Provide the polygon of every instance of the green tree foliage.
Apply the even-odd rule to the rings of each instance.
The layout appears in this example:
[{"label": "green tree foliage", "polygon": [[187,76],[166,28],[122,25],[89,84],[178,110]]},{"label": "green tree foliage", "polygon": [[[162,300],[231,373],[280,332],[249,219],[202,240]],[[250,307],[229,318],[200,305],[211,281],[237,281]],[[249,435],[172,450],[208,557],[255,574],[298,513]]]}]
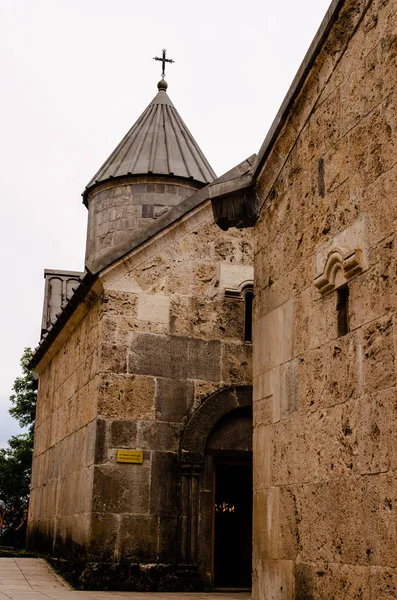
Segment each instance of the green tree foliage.
[{"label": "green tree foliage", "polygon": [[28,502],[33,448],[33,435],[37,392],[32,370],[28,367],[32,354],[31,348],[26,348],[21,359],[22,376],[16,378],[13,387],[13,393],[10,397],[12,406],[9,411],[22,427],[29,427],[28,433],[12,436],[8,442],[8,447],[0,450],[0,497],[5,501],[8,509],[12,505],[23,506]]},{"label": "green tree foliage", "polygon": [[12,417],[18,421],[21,427],[29,426],[31,432],[33,431],[35,418],[36,407],[37,389],[36,383],[33,377],[33,372],[29,367],[29,363],[32,357],[32,350],[29,348],[25,348],[20,363],[22,370],[22,376],[15,379],[13,387],[14,394],[10,395],[10,400],[13,406],[9,411]]},{"label": "green tree foliage", "polygon": [[0,449],[0,492],[1,498],[5,501],[7,508],[7,512],[12,505],[20,507],[26,505],[29,497],[29,493],[31,470],[33,443],[33,434],[31,432],[11,437],[8,441],[9,446],[5,449]]}]

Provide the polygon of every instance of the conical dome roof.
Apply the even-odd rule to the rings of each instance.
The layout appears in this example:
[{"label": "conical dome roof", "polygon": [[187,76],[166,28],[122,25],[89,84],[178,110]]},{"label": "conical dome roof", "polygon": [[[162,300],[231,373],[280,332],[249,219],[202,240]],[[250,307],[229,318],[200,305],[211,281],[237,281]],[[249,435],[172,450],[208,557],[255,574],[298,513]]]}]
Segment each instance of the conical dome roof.
[{"label": "conical dome roof", "polygon": [[163,79],[158,85],[158,93],[123,139],[89,183],[84,194],[85,197],[92,187],[109,179],[132,175],[143,175],[147,174],[175,176],[192,179],[203,184],[207,184],[215,179],[216,175],[171,101],[166,91],[167,85]]}]

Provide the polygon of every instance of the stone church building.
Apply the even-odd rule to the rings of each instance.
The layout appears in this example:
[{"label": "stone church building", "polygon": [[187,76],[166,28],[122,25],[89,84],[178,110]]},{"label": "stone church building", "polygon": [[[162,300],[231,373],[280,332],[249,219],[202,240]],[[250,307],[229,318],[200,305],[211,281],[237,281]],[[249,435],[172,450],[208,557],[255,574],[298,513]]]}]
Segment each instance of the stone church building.
[{"label": "stone church building", "polygon": [[[395,233],[397,225],[397,0],[334,0],[259,151],[218,180],[168,97],[165,81],[160,82],[157,96],[89,184],[83,196],[88,209],[86,273],[47,271],[42,339],[31,364],[40,376],[29,527],[29,545],[59,557],[80,560],[79,582],[87,587],[116,579],[127,589],[247,588],[251,585],[251,499],[253,494],[252,581],[254,600],[390,600],[397,597],[397,437],[396,366],[397,262]],[[251,331],[252,281],[254,285],[253,327]]]},{"label": "stone church building", "polygon": [[[214,222],[207,184],[217,177],[169,98],[166,81],[161,80],[157,95],[88,185],[83,195],[88,211],[85,273],[46,271],[42,338],[33,360],[39,383],[29,527],[29,545],[53,555],[86,562],[80,581],[87,586],[115,585],[129,589],[168,589],[210,586],[251,586],[252,461],[252,330],[253,262],[250,231],[241,230],[232,235],[220,231]],[[221,179],[227,181],[251,169],[252,160],[248,160]]]}]

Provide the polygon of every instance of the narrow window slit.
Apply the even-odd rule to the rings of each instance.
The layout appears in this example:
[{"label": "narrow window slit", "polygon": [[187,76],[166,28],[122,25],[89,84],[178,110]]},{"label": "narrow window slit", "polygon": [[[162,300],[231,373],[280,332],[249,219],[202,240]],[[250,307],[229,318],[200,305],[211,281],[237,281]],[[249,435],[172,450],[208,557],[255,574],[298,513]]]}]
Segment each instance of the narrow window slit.
[{"label": "narrow window slit", "polygon": [[337,290],[337,305],[338,327],[338,336],[341,337],[345,335],[349,332],[349,289],[347,285],[345,285]]},{"label": "narrow window slit", "polygon": [[244,334],[244,342],[252,342],[252,329],[253,307],[253,291],[245,291],[244,298],[245,311]]}]

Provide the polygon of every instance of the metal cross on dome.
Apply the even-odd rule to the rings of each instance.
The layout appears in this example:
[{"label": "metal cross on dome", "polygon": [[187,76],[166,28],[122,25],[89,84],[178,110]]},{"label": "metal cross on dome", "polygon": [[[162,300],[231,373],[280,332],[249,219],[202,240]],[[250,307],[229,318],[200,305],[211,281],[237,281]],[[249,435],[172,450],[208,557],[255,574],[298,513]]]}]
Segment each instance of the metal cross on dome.
[{"label": "metal cross on dome", "polygon": [[154,60],[163,62],[162,63],[162,77],[164,80],[165,76],[165,69],[166,63],[172,63],[176,62],[172,59],[170,59],[166,58],[166,54],[167,50],[163,48],[162,53],[162,58],[156,57],[153,58]]}]

